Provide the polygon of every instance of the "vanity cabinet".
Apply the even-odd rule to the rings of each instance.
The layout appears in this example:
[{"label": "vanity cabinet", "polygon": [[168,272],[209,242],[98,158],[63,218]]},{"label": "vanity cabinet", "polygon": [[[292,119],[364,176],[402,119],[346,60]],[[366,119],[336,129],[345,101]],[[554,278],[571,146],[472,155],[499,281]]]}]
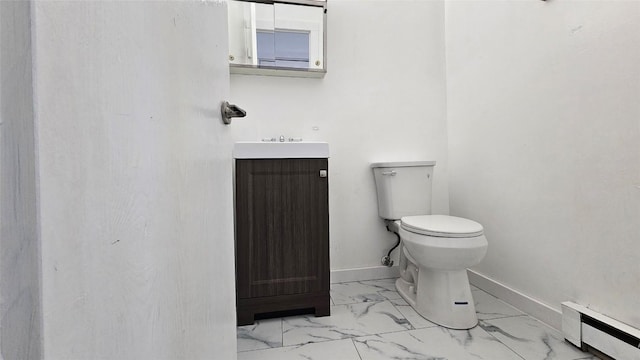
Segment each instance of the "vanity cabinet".
[{"label": "vanity cabinet", "polygon": [[235,208],[237,317],[238,325],[252,324],[256,314],[265,314],[293,310],[312,310],[316,316],[327,316],[330,311],[329,282],[329,236],[327,159],[321,158],[303,159],[235,159]]}]

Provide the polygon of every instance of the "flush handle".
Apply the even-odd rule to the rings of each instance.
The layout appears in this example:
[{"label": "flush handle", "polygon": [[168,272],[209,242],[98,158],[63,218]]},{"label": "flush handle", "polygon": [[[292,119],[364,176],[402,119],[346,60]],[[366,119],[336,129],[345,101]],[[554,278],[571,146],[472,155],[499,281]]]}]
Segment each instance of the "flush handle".
[{"label": "flush handle", "polygon": [[382,175],[389,176],[396,176],[396,174],[397,174],[395,170],[390,170],[392,171],[386,171],[382,172]]}]

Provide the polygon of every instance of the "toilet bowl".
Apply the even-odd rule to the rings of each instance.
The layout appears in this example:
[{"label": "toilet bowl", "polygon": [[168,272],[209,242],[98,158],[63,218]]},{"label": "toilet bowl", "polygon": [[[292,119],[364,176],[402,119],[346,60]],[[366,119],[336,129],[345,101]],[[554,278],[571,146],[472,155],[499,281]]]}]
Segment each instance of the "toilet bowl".
[{"label": "toilet bowl", "polygon": [[379,215],[386,221],[389,230],[399,235],[401,241],[400,252],[400,278],[396,280],[396,287],[401,296],[423,317],[439,325],[455,329],[468,329],[476,326],[478,321],[467,275],[466,269],[479,263],[486,254],[488,243],[484,235],[482,225],[474,221],[458,217],[443,215],[431,215],[431,184],[434,162],[417,162],[383,163],[372,164],[377,187]]},{"label": "toilet bowl", "polygon": [[[419,233],[407,230],[403,223],[415,217],[402,218],[399,231],[404,250],[402,256],[407,257],[407,264],[411,264],[418,268],[418,277],[412,284],[401,278],[396,281],[396,287],[403,298],[414,307],[419,314],[436,324],[455,329],[468,329],[477,325],[477,318],[474,304],[468,280],[466,269],[479,263],[484,257],[487,251],[488,243],[484,235],[475,231],[463,237],[460,228],[454,233],[441,232],[435,237],[431,228],[424,225],[423,232]],[[446,223],[452,221],[463,223],[467,221],[474,224],[480,225],[472,221],[455,217],[438,215],[418,217],[436,224],[440,222]]]}]

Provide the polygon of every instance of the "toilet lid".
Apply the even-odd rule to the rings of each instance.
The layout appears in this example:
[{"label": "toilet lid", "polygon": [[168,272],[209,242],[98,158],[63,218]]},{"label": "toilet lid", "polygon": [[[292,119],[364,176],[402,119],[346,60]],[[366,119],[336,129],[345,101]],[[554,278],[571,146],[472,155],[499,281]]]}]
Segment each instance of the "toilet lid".
[{"label": "toilet lid", "polygon": [[472,237],[483,235],[483,229],[482,225],[474,221],[467,219],[452,216],[440,215],[422,215],[420,216],[409,216],[401,218],[401,225],[403,229],[415,233],[437,237],[449,237],[453,238]]}]

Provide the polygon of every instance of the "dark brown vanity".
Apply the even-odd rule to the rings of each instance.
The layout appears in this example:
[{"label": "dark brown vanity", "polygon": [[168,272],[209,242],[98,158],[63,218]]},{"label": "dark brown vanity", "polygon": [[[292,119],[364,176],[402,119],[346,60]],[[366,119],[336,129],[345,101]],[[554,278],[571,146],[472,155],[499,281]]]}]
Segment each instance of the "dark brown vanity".
[{"label": "dark brown vanity", "polygon": [[306,310],[318,316],[325,316],[330,314],[329,277],[329,228],[327,158],[235,158],[235,214],[237,325],[252,324],[256,315],[266,315],[293,310]]}]

